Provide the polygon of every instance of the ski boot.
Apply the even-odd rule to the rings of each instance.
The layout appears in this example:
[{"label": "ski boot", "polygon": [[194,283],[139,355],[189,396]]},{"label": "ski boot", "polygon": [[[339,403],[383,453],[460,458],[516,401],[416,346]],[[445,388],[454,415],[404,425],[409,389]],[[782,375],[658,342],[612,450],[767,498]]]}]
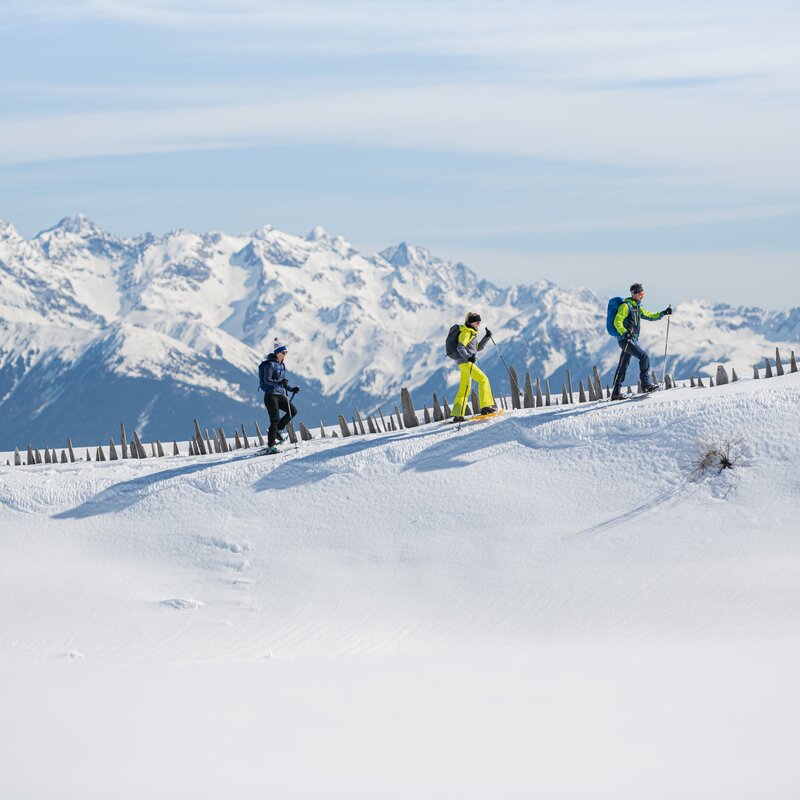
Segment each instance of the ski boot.
[{"label": "ski boot", "polygon": [[455,416],[450,418],[449,422],[452,424],[453,423],[461,423],[466,420],[464,416]]},{"label": "ski boot", "polygon": [[659,390],[660,387],[656,384],[647,384],[649,385],[642,387],[642,392],[646,394],[649,393]]},{"label": "ski boot", "polygon": [[480,414],[485,415],[492,414],[497,412],[497,408],[494,404],[489,406],[485,406],[480,409]]}]

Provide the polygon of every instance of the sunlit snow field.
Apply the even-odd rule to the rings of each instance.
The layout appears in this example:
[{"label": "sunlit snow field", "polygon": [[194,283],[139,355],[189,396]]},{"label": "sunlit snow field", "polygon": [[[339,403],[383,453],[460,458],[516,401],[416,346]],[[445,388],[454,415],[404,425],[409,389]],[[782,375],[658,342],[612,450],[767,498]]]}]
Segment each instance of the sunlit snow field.
[{"label": "sunlit snow field", "polygon": [[[386,798],[795,798],[800,788],[795,762],[800,656],[800,374],[709,389],[677,389],[639,401],[510,412],[487,423],[424,426],[395,434],[309,441],[262,459],[241,451],[225,455],[0,468],[0,797],[214,798],[232,796]],[[738,460],[733,470],[692,472],[704,446],[729,441]]]}]

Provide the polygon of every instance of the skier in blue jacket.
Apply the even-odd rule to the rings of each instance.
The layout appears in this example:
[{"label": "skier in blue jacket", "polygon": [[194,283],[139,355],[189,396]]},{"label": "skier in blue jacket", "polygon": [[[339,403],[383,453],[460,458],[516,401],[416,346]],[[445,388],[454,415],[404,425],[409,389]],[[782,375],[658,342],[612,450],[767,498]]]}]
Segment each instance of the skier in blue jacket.
[{"label": "skier in blue jacket", "polygon": [[[287,396],[287,391],[295,394],[300,391],[298,386],[290,387],[285,375],[285,367],[283,363],[287,353],[287,347],[276,337],[273,342],[273,350],[260,365],[259,370],[260,387],[264,394],[264,403],[270,418],[270,424],[268,434],[268,452],[277,454],[276,443],[281,443],[286,439],[282,433],[288,422],[297,414],[297,409]],[[281,411],[285,412],[281,417]]]}]

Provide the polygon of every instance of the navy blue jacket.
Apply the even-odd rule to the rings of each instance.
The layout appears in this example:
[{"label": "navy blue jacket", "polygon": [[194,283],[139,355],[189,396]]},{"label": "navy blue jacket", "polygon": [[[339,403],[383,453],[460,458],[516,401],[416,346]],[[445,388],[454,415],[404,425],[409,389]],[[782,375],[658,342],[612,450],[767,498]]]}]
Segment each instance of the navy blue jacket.
[{"label": "navy blue jacket", "polygon": [[287,395],[288,381],[285,377],[285,368],[283,364],[279,362],[275,354],[269,354],[266,359],[260,364],[259,371],[260,389],[267,394],[274,395]]}]

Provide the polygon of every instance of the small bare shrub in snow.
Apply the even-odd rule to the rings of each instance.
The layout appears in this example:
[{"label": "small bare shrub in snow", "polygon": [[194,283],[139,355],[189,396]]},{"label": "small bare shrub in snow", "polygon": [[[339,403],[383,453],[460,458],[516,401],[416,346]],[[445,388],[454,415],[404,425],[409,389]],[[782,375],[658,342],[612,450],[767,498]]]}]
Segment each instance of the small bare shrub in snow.
[{"label": "small bare shrub in snow", "polygon": [[714,441],[705,441],[698,446],[697,457],[690,463],[692,479],[697,480],[709,476],[720,476],[726,471],[732,471],[746,464],[750,452],[748,443],[741,437],[737,437]]}]

